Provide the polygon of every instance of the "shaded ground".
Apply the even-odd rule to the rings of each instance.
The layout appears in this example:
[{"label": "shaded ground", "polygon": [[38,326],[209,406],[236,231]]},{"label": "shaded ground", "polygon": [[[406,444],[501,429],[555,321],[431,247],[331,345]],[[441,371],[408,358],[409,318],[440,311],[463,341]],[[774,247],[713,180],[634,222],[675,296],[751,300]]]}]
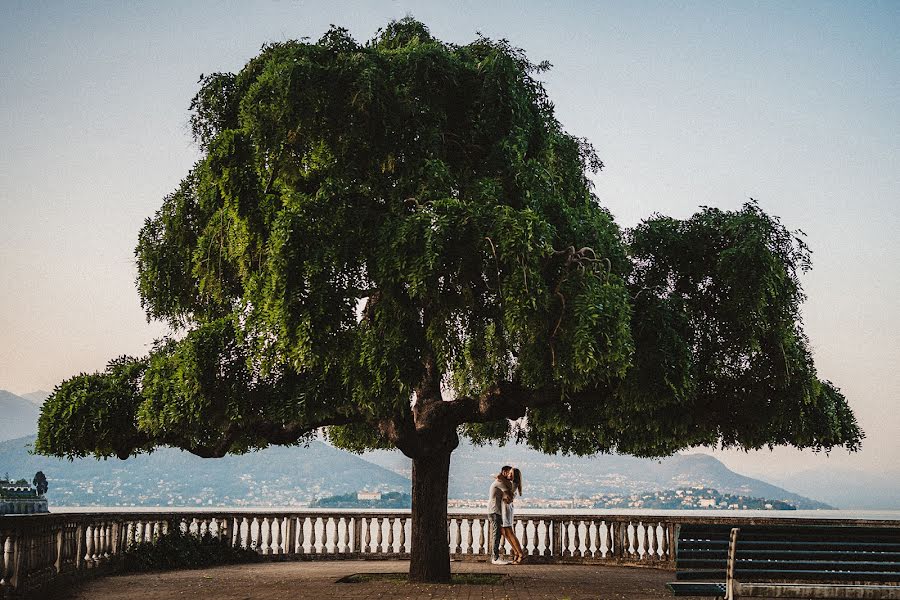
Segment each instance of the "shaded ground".
[{"label": "shaded ground", "polygon": [[61,600],[168,600],[201,599],[246,600],[311,598],[317,600],[350,598],[355,599],[395,598],[402,599],[489,599],[493,600],[536,599],[672,599],[664,584],[674,579],[674,572],[643,568],[575,565],[522,565],[496,566],[481,562],[453,562],[453,573],[496,573],[505,575],[497,585],[452,585],[410,584],[402,581],[370,578],[364,583],[336,583],[338,579],[359,573],[404,573],[408,568],[407,561],[349,561],[343,560],[269,563],[227,566],[203,570],[188,570],[159,573],[111,576],[81,583],[55,597]]}]

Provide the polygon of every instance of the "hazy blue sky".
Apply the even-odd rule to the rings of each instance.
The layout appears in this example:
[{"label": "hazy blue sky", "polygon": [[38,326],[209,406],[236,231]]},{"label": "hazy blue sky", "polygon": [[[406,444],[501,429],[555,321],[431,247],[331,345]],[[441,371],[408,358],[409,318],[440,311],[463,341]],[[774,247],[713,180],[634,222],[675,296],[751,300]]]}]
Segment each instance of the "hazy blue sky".
[{"label": "hazy blue sky", "polygon": [[872,470],[897,469],[900,461],[898,394],[900,390],[900,267],[900,208],[900,2],[659,2],[277,2],[273,3],[151,2],[0,2],[0,388],[20,393],[47,388],[78,372],[100,370],[108,359],[119,354],[142,354],[164,328],[145,321],[134,286],[133,249],[139,228],[199,157],[188,133],[188,106],[201,73],[238,70],[267,41],[319,36],[334,22],[364,41],[390,20],[412,13],[445,42],[468,43],[479,32],[522,46],[533,61],[549,60],[555,67],[543,77],[566,130],[591,140],[608,167],[596,178],[598,195],[626,227],[655,212],[686,218],[703,204],[732,210],[752,196],[791,228],[803,228],[814,253],[814,270],[803,279],[809,297],[803,314],[820,375],[835,382],[848,397],[868,435],[862,454],[825,457],[791,451],[716,455],[747,474],[782,473],[824,465]]}]

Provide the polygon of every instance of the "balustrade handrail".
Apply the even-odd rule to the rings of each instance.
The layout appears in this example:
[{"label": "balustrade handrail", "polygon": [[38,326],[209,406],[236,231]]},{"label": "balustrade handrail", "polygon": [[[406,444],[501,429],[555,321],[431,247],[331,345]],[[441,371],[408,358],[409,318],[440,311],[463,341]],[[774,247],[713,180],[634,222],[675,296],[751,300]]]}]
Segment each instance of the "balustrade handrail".
[{"label": "balustrade handrail", "polygon": [[[237,547],[254,550],[268,559],[408,558],[410,551],[411,523],[410,510],[282,509],[259,508],[207,507],[200,509],[170,509],[162,511],[96,511],[0,516],[0,600],[38,591],[61,580],[112,572],[121,569],[123,552],[134,543],[154,540],[174,528],[199,535],[209,535]],[[518,509],[514,525],[529,561],[630,564],[673,569],[678,527],[683,524],[725,524],[733,526],[783,524],[900,528],[900,520],[792,517],[655,514],[634,514],[600,510],[566,514]],[[486,560],[490,553],[489,521],[487,515],[469,511],[448,512],[448,545],[455,560]]]}]

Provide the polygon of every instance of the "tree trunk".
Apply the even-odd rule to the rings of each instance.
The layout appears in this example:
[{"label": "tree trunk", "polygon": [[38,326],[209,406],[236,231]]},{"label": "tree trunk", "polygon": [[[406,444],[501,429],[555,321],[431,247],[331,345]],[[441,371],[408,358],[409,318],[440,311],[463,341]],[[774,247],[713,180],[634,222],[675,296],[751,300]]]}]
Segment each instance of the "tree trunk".
[{"label": "tree trunk", "polygon": [[428,453],[412,459],[412,511],[411,554],[409,580],[413,582],[450,583],[450,560],[447,519],[448,484],[451,448],[435,449]]}]

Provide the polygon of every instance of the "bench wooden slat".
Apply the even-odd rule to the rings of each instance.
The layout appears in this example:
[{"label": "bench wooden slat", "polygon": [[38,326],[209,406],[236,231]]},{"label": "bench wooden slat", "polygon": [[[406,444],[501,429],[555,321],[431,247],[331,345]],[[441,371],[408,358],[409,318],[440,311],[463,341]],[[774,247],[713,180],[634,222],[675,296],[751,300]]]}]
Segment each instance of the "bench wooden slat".
[{"label": "bench wooden slat", "polygon": [[736,567],[738,571],[751,570],[757,571],[800,572],[804,571],[823,572],[889,573],[900,573],[900,565],[895,563],[873,562],[864,563],[860,562],[825,561],[737,561]]},{"label": "bench wooden slat", "polygon": [[881,561],[900,562],[900,552],[837,552],[826,550],[809,550],[805,551],[789,550],[744,550],[738,549],[738,556],[742,559],[755,559],[759,557],[790,560],[798,556],[818,557],[846,561],[866,561],[874,559]]},{"label": "bench wooden slat", "polygon": [[794,580],[817,580],[825,582],[836,582],[840,581],[861,583],[870,581],[875,582],[900,582],[900,572],[878,572],[840,571],[828,572],[820,570],[788,570],[766,569],[736,569],[735,578],[751,580],[755,582],[770,581],[788,582]]},{"label": "bench wooden slat", "polygon": [[671,582],[666,584],[667,588],[676,596],[687,596],[724,597],[725,593],[725,582],[713,583],[687,583]]},{"label": "bench wooden slat", "polygon": [[793,598],[824,598],[845,599],[900,600],[900,586],[866,585],[820,585],[798,584],[746,583],[735,582],[734,593],[736,597]]},{"label": "bench wooden slat", "polygon": [[[882,573],[886,572],[900,573],[900,562],[865,561],[809,560],[802,561],[798,560],[771,560],[761,559],[749,561],[738,559],[736,563],[736,570],[741,571],[751,570],[758,572],[769,570],[781,572],[802,571],[841,571],[867,573]],[[727,560],[713,560],[687,559],[678,564],[680,570],[718,570],[723,571],[727,565]]]},{"label": "bench wooden slat", "polygon": [[741,547],[748,549],[763,549],[767,548],[780,549],[813,550],[825,549],[871,551],[896,552],[900,551],[900,542],[874,542],[850,541],[831,539],[824,539],[817,541],[765,541],[761,540],[747,541],[741,540]]}]

